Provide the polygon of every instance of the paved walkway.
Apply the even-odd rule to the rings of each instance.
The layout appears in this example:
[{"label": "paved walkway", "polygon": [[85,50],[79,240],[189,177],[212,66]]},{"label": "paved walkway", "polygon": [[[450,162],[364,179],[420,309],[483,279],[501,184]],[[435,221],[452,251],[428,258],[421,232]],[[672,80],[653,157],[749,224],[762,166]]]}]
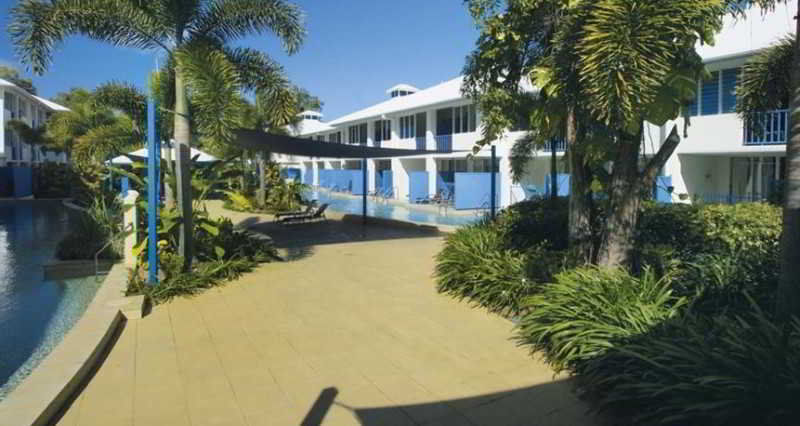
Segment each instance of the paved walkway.
[{"label": "paved walkway", "polygon": [[[592,425],[585,406],[572,395],[569,385],[510,341],[511,323],[436,293],[431,275],[434,256],[443,243],[440,237],[418,232],[369,229],[365,236],[360,228],[335,222],[277,231],[270,225],[255,226],[264,232],[282,236],[275,241],[292,253],[293,261],[265,265],[229,285],[190,299],[179,299],[158,307],[146,318],[128,322],[104,364],[60,420],[60,425],[415,425]],[[250,217],[233,214],[237,221]]]}]

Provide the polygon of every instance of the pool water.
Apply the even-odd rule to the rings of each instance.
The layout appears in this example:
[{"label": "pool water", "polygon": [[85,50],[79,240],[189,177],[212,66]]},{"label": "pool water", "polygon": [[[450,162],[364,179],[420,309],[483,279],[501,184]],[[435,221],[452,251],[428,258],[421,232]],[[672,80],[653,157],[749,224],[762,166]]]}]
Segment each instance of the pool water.
[{"label": "pool water", "polygon": [[[443,208],[439,213],[416,209],[412,206],[407,207],[388,203],[375,202],[372,197],[368,197],[367,208],[367,216],[436,225],[461,226],[476,222],[483,217],[483,211],[477,211],[468,215],[456,214],[450,209],[448,215]],[[328,203],[331,210],[342,213],[362,215],[362,200],[340,195],[326,191],[313,190],[309,192],[305,197],[317,200],[319,204]]]},{"label": "pool water", "polygon": [[59,202],[35,201],[0,201],[0,400],[10,393],[50,352],[79,319],[93,298],[99,286],[94,277],[89,278],[53,281],[45,280],[42,265],[55,260],[56,247],[61,238],[69,231],[71,215]]}]

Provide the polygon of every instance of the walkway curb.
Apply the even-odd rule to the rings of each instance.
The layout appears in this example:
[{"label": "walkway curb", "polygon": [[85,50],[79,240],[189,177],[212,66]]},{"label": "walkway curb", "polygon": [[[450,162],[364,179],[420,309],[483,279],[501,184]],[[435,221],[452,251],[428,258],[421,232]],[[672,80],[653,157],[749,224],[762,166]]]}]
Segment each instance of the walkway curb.
[{"label": "walkway curb", "polygon": [[7,398],[0,403],[0,419],[15,425],[47,425],[53,423],[82,384],[89,379],[111,347],[119,330],[123,325],[128,314],[130,318],[141,317],[143,306],[143,297],[124,297],[127,284],[127,271],[123,264],[115,264],[84,314],[59,344]]}]

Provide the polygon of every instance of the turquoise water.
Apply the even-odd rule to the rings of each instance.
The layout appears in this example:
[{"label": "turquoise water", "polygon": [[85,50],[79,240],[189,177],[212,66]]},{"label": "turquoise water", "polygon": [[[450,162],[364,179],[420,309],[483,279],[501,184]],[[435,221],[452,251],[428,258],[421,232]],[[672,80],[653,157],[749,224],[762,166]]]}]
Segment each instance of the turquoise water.
[{"label": "turquoise water", "polygon": [[71,216],[59,202],[33,201],[0,201],[0,400],[10,393],[51,351],[79,319],[93,298],[100,284],[93,278],[51,281],[45,280],[42,265],[55,260],[56,245],[69,229]]},{"label": "turquoise water", "polygon": [[[454,215],[450,208],[450,214],[446,214],[444,209],[437,213],[416,209],[412,206],[408,207],[379,202],[374,202],[372,197],[368,197],[367,210],[368,216],[428,224],[437,225],[460,226],[473,223],[482,218],[483,212],[477,211],[473,214],[465,215]],[[362,215],[362,200],[343,196],[323,190],[315,190],[308,193],[307,198],[318,200],[319,204],[328,203],[331,210],[342,213]]]}]

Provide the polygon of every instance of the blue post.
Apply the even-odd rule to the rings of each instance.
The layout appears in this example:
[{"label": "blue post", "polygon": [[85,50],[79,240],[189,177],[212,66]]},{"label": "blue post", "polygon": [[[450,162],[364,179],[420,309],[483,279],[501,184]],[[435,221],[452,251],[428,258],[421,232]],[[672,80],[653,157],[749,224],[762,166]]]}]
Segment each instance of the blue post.
[{"label": "blue post", "polygon": [[158,241],[157,230],[157,222],[158,208],[160,197],[159,191],[160,187],[160,143],[156,133],[155,118],[156,109],[154,100],[150,98],[147,105],[148,111],[147,117],[148,137],[148,264],[149,268],[148,273],[148,283],[155,286],[158,282],[158,262],[157,245]]},{"label": "blue post", "polygon": [[[367,156],[365,151],[362,163],[362,217],[362,224],[366,226],[367,220]],[[361,149],[365,149],[365,147]]]},{"label": "blue post", "polygon": [[127,195],[127,194],[130,188],[129,183],[129,179],[126,175],[121,178],[121,193],[122,197],[128,196]]}]

